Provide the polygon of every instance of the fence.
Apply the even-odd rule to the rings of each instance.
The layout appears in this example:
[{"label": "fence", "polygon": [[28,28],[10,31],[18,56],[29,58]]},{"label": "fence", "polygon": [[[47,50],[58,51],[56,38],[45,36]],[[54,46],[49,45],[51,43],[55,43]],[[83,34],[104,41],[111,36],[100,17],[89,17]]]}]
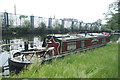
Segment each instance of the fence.
[{"label": "fence", "polygon": [[8,28],[12,27],[23,26],[32,28],[36,28],[40,27],[40,24],[43,23],[45,24],[47,28],[55,28],[59,26],[60,25],[61,25],[65,28],[69,28],[73,27],[74,29],[87,30],[93,30],[96,28],[94,27],[93,29],[93,26],[97,26],[95,27],[100,29],[100,24],[98,25],[99,24],[87,23],[83,23],[82,21],[78,21],[77,19],[66,18],[62,19],[48,18],[36,16],[31,15],[33,16],[22,15],[9,13],[5,12],[1,12],[0,15],[0,22],[2,25],[2,27]]}]

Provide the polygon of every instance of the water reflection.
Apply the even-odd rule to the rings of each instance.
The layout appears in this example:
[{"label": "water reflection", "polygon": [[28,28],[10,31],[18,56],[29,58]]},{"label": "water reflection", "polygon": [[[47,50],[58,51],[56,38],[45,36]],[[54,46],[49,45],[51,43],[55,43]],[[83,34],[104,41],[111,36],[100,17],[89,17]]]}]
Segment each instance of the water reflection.
[{"label": "water reflection", "polygon": [[[29,48],[32,48],[36,46],[42,46],[42,42],[43,40],[41,39],[41,36],[28,37],[28,38],[25,38],[23,37],[23,38],[6,38],[2,40],[2,44],[9,44],[1,47],[3,50],[5,50],[5,51],[10,51],[10,50],[19,50],[19,49],[24,49],[24,42],[28,41],[29,42]],[[10,45],[9,45],[10,44]]]}]

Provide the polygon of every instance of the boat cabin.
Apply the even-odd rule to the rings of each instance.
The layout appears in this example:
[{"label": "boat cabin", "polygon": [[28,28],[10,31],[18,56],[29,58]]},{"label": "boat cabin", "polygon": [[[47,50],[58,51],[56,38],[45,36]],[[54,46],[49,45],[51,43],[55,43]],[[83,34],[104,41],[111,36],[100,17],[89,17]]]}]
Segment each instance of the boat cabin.
[{"label": "boat cabin", "polygon": [[55,52],[54,54],[56,55],[65,53],[78,50],[90,49],[105,45],[110,41],[110,37],[111,36],[102,34],[96,33],[92,33],[90,34],[86,34],[88,35],[82,34],[78,34],[68,35],[70,34],[62,35],[50,35],[46,36],[46,37],[43,42],[43,45],[41,46],[46,47],[48,48],[49,47],[53,47],[55,48]]}]

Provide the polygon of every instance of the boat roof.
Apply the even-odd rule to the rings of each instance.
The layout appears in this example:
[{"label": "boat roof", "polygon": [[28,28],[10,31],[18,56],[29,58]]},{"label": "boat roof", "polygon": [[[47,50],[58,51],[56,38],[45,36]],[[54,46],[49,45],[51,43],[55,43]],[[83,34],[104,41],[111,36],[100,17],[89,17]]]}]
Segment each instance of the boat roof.
[{"label": "boat roof", "polygon": [[85,34],[53,34],[48,36],[53,36],[60,40],[64,41],[69,40],[83,39],[94,38],[102,37],[109,36],[101,33],[88,33],[85,37]]}]

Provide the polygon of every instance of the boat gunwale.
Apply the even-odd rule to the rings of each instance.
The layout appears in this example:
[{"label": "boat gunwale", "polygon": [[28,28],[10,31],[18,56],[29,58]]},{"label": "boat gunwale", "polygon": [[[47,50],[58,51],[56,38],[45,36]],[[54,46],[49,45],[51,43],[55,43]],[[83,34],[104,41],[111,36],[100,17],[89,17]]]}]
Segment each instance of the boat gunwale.
[{"label": "boat gunwale", "polygon": [[[63,38],[60,39],[58,38],[59,40],[64,41],[68,41],[77,40],[75,41],[80,40],[84,40],[88,39],[101,38],[106,38],[110,36],[107,35],[105,36],[101,36],[89,37],[85,37],[79,38],[67,39],[61,39]],[[57,37],[53,36],[56,38],[57,38]],[[51,37],[52,37],[52,36],[51,35]]]}]

